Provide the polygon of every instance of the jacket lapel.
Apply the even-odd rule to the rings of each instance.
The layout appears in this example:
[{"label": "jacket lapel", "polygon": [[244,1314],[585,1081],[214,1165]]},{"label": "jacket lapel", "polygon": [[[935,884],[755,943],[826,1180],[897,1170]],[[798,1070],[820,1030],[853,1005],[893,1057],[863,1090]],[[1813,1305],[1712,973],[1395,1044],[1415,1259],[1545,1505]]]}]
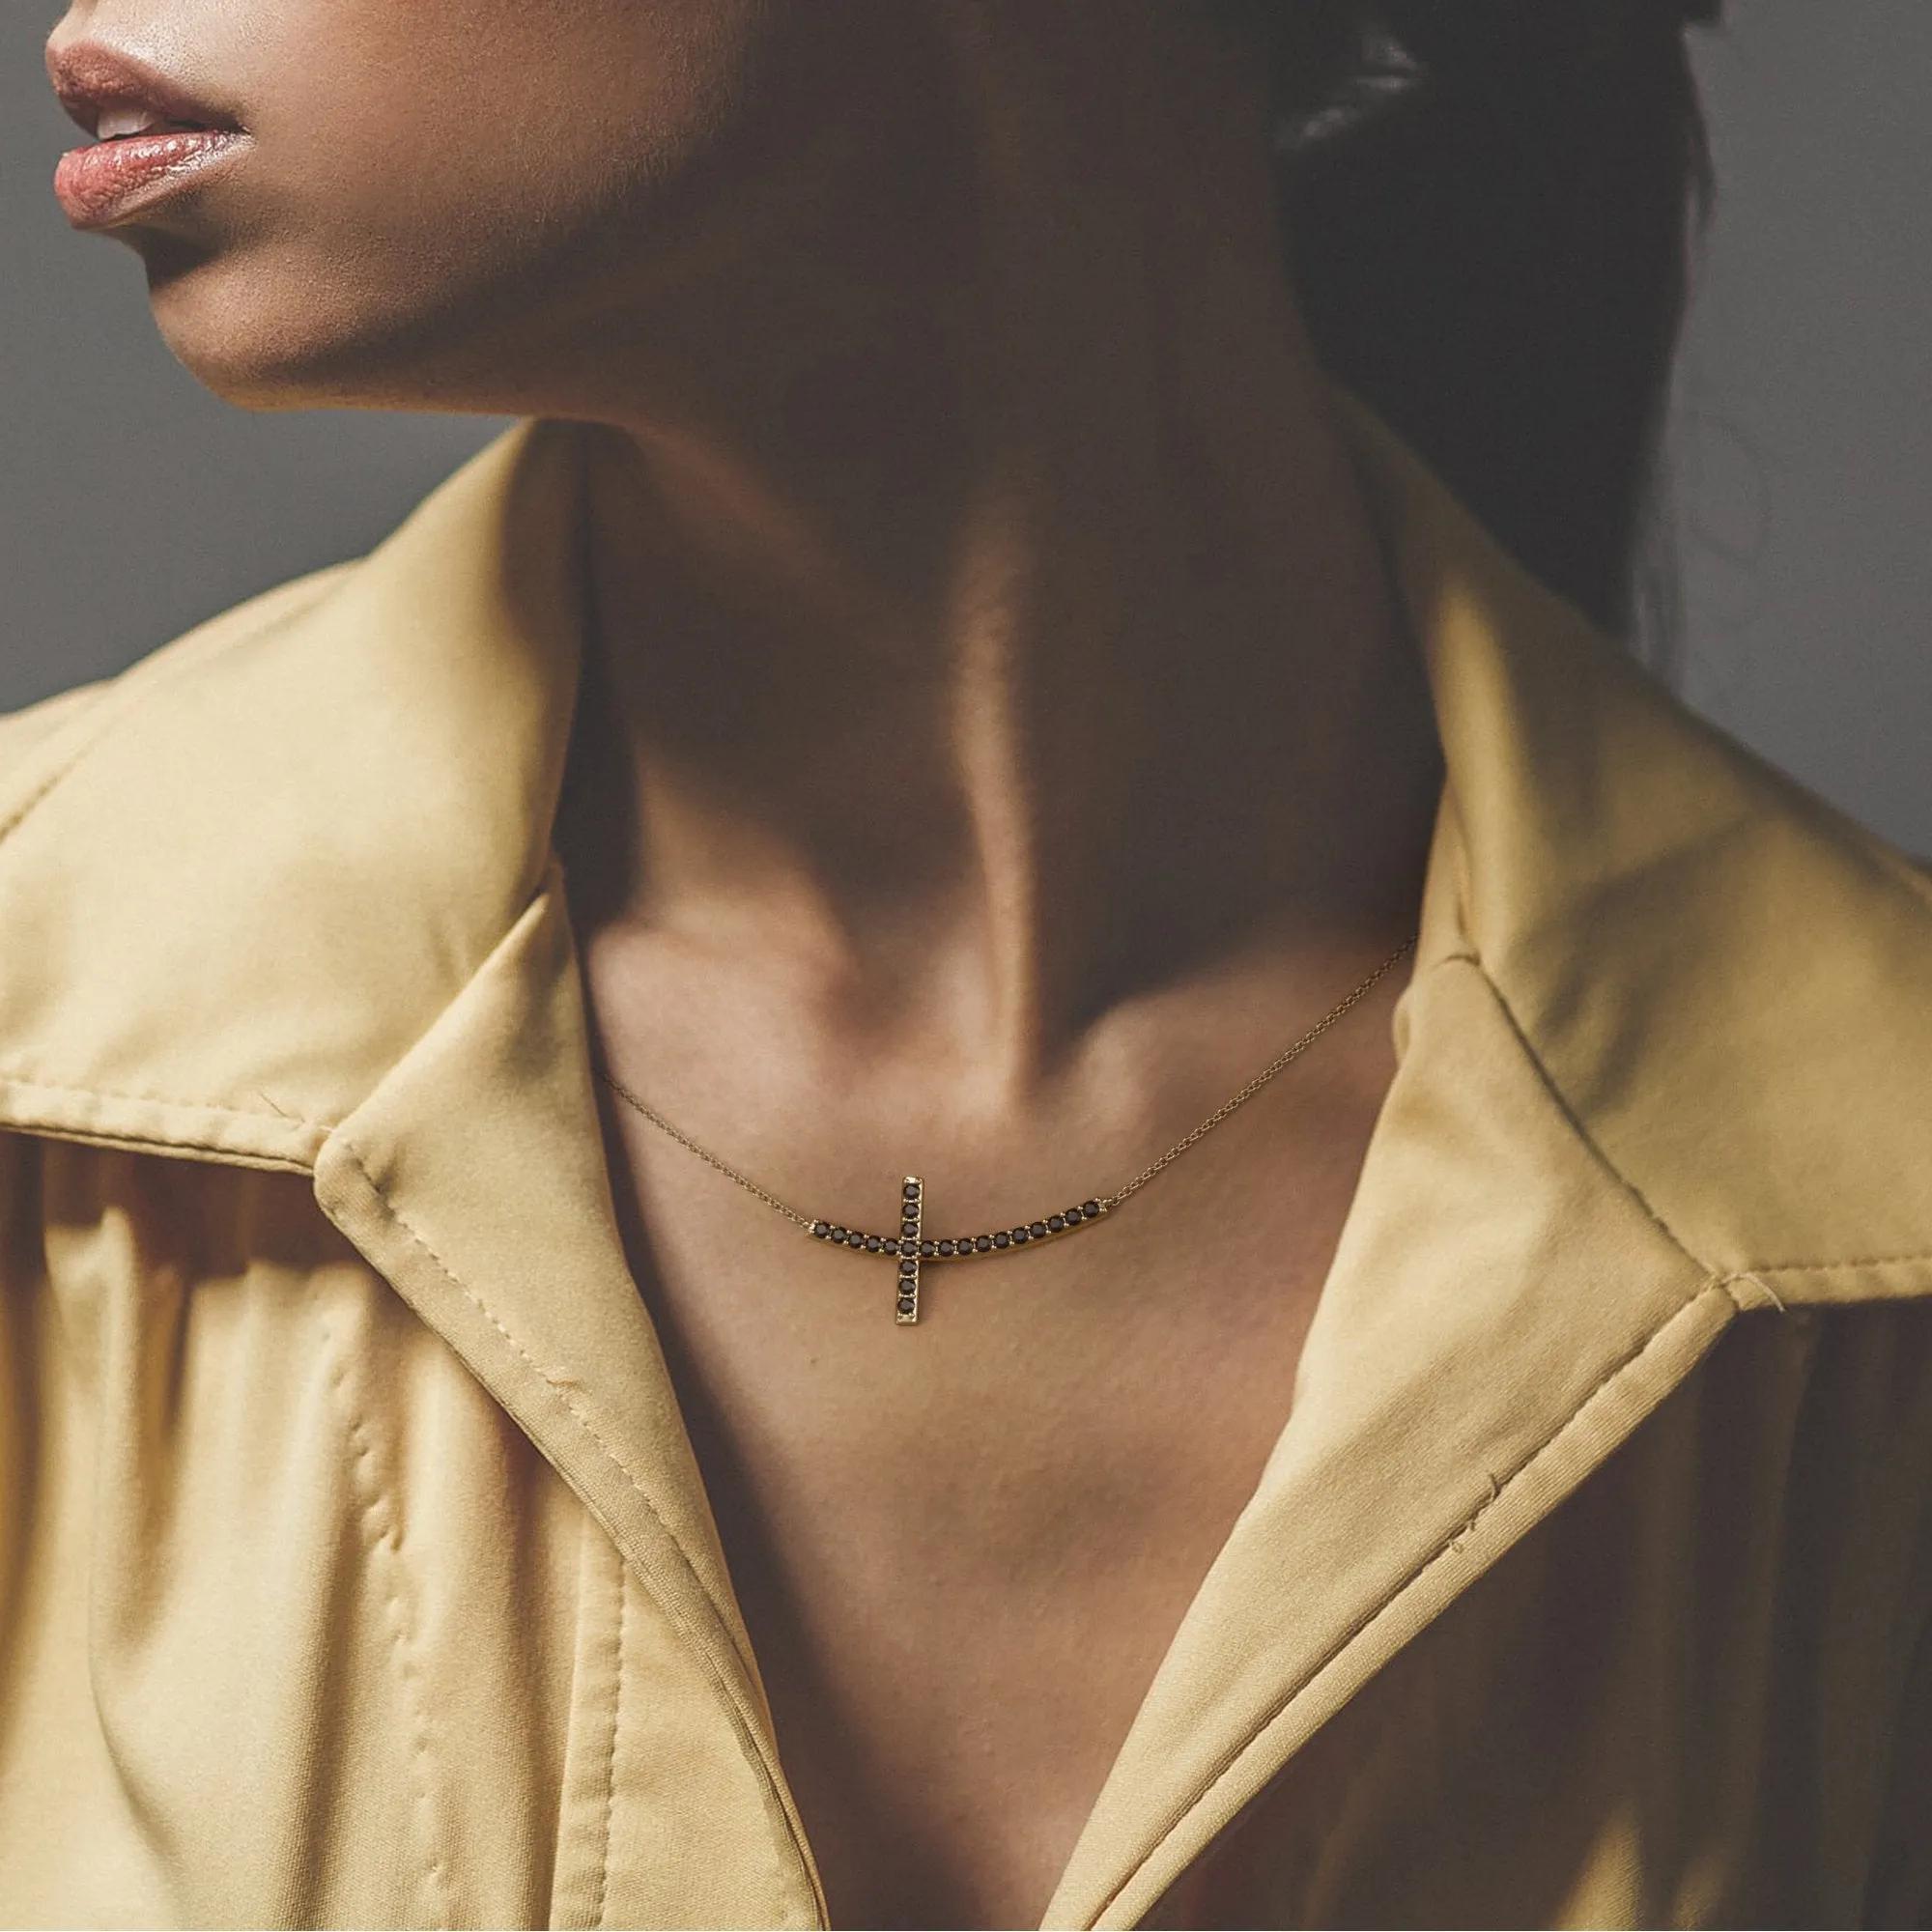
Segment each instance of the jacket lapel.
[{"label": "jacket lapel", "polygon": [[39,954],[0,954],[0,1124],[198,1159],[312,1169],[320,1208],[468,1365],[604,1524],[692,1662],[690,1686],[658,1685],[660,1704],[676,1707],[688,1802],[744,1852],[715,1882],[715,1922],[777,1923],[822,1918],[822,1905],[674,1392],[614,1227],[570,925],[550,844],[579,681],[580,441],[567,425],[514,431],[451,480],[369,559],[248,606],[151,660],[43,745],[10,799],[0,779],[0,914],[43,936]]},{"label": "jacket lapel", "polygon": [[1456,955],[1423,969],[1405,998],[1406,1047],[1302,1359],[1293,1412],[1255,1495],[1185,1618],[1048,1910],[1049,1925],[1134,1924],[1304,1741],[1409,1638],[1590,1473],[1694,1365],[1737,1310],[1731,1294],[1668,1237],[1576,1131],[1545,1085],[1479,967]]},{"label": "jacket lapel", "polygon": [[[1590,1474],[1687,1376],[1741,1308],[1770,1299],[1755,1282],[1692,1253],[1605,1152],[1591,1121],[1552,1073],[1543,1039],[1577,1012],[1613,1013],[1630,987],[1657,983],[1643,969],[1656,937],[1621,904],[1634,879],[1668,878],[1681,898],[1685,855],[1709,851],[1747,810],[1753,781],[1741,759],[1704,736],[1580,617],[1520,574],[1374,418],[1350,412],[1356,450],[1434,690],[1447,777],[1426,897],[1417,971],[1397,1016],[1400,1062],[1299,1367],[1293,1411],[1254,1496],[1183,1622],[1049,1908],[1048,1924],[1135,1923],[1318,1728],[1408,1640]],[[1627,1015],[1571,1051],[1563,1074],[1590,1092],[1591,1053],[1645,1061]]]},{"label": "jacket lapel", "polygon": [[[710,1830],[735,1811],[737,1859],[710,1876],[715,1922],[787,1923],[823,1913],[814,1869],[779,1763],[770,1717],[666,1362],[630,1273],[613,1212],[590,1077],[585,1019],[561,882],[554,870],[521,921],[423,1039],[328,1138],[315,1168],[322,1209],[456,1352],[601,1521],[697,1665],[709,1696],[684,1745],[686,1797],[705,1806]],[[677,1700],[669,1684],[655,1687],[661,1703]]]},{"label": "jacket lapel", "polygon": [[0,931],[32,934],[32,944],[0,947],[0,1122],[196,1155],[308,1167],[326,1131],[364,1098],[466,985],[526,907],[544,875],[576,682],[577,455],[565,431],[516,431],[466,467],[368,559],[272,593],[156,654],[76,711],[10,797],[0,781]]}]

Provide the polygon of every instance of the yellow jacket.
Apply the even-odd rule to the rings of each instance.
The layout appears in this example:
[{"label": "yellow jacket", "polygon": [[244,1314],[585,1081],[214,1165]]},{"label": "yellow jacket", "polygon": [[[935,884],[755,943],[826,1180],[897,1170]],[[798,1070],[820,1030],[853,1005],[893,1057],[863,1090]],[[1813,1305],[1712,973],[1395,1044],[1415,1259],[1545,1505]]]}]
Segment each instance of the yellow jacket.
[{"label": "yellow jacket", "polygon": [[[220,619],[121,677],[0,724],[0,1919],[56,1924],[817,1925],[823,1906],[689,1443],[612,1225],[574,960],[550,838],[576,670],[577,433],[543,426],[488,451],[367,561],[299,582]],[[1360,430],[1409,611],[1430,661],[1449,771],[1400,1065],[1301,1365],[1293,1420],[1165,1661],[1051,1904],[1050,1924],[1923,1924],[1932,1909],[1932,893],[1907,864],[1682,711],[1507,558],[1383,432]]]}]

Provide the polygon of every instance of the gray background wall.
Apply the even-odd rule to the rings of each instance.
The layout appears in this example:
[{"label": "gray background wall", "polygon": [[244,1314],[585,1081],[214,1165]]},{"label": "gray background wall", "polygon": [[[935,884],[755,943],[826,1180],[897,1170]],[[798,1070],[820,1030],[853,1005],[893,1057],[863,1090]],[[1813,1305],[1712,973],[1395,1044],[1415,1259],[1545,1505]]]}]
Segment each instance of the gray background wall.
[{"label": "gray background wall", "polygon": [[[1686,593],[1686,690],[1696,704],[1856,814],[1921,854],[1932,852],[1932,0],[1732,0],[1732,26],[1701,53],[1721,192],[1685,356],[1675,429],[1676,517]],[[492,428],[440,419],[242,415],[211,401],[171,361],[153,336],[136,264],[122,248],[68,235],[46,185],[67,126],[45,94],[38,50],[52,14],[15,1],[0,11],[0,711],[116,668],[194,621],[285,577],[368,547]]]}]

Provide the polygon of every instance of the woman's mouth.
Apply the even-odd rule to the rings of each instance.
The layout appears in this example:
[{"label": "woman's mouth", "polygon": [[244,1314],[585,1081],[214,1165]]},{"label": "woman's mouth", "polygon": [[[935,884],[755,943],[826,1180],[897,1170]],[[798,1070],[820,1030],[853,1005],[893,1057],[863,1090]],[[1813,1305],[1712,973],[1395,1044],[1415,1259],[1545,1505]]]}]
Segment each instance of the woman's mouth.
[{"label": "woman's mouth", "polygon": [[96,138],[91,145],[74,149],[62,157],[55,174],[55,192],[71,224],[78,230],[111,229],[149,212],[245,148],[249,138],[242,128],[143,63],[95,43],[50,52],[49,72],[68,115]]}]

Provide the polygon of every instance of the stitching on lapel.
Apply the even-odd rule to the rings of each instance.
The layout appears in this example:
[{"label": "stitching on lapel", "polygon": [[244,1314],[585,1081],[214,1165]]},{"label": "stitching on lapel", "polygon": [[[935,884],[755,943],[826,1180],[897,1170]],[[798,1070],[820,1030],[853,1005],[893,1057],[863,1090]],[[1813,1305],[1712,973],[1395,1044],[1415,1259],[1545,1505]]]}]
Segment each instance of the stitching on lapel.
[{"label": "stitching on lapel", "polygon": [[1721,1277],[1712,1274],[1630,1354],[1609,1371],[1578,1406],[1513,1471],[1500,1481],[1491,1472],[1492,1495],[1466,1523],[1461,1524],[1429,1558],[1367,1612],[1307,1670],[1265,1719],[1204,1779],[1191,1797],[1176,1809],[1145,1856],[1101,1903],[1096,1918],[1104,1917],[1185,1823],[1284,1719],[1314,1683],[1444,1562],[1460,1556],[1479,1524],[1577,1429],[1602,1401],[1680,1322],[1715,1293],[1732,1301]]},{"label": "stitching on lapel", "polygon": [[1577,1139],[1632,1203],[1637,1207],[1654,1228],[1681,1254],[1714,1281],[1721,1279],[1723,1271],[1715,1268],[1706,1259],[1693,1252],[1641,1191],[1606,1154],[1550,1073],[1514,1011],[1506,996],[1479,958],[1469,955],[1456,955],[1473,966],[1551,1101]]},{"label": "stitching on lapel", "polygon": [[366,1560],[385,1573],[383,1592],[390,1653],[409,1711],[412,1782],[424,1832],[425,1882],[437,1904],[437,1924],[444,1929],[457,1923],[448,1859],[437,1842],[442,1834],[429,1706],[416,1651],[419,1624],[407,1598],[407,1571],[402,1552],[401,1520],[392,1471],[384,1470],[365,1415],[349,1394],[350,1352],[340,1344],[311,1271],[307,1283],[307,1299],[330,1359],[329,1394],[350,1455],[349,1483],[356,1503],[355,1525]]},{"label": "stitching on lapel", "polygon": [[[542,1368],[482,1298],[451,1270],[384,1195],[354,1144],[337,1132],[331,1143],[340,1147],[384,1213],[424,1259],[479,1313],[580,1431],[639,1497],[714,1609],[718,1609],[640,1479],[606,1441],[573,1400]],[[805,1885],[824,1923],[825,1905],[806,1846],[802,1821],[796,1818],[782,1794],[779,1770],[757,1747],[754,1728],[729,1673],[721,1667],[710,1643],[668,1603],[668,1594],[646,1565],[639,1562],[640,1576],[667,1617],[698,1657],[731,1715],[733,1739],[784,1833]]]},{"label": "stitching on lapel", "polygon": [[339,1122],[316,1120],[272,1105],[259,1110],[149,1093],[127,1092],[99,1086],[79,1086],[43,1080],[12,1069],[6,1063],[0,1063],[0,1086],[66,1098],[96,1099],[162,1106],[215,1115],[242,1122],[270,1122],[326,1134],[333,1131]]}]

